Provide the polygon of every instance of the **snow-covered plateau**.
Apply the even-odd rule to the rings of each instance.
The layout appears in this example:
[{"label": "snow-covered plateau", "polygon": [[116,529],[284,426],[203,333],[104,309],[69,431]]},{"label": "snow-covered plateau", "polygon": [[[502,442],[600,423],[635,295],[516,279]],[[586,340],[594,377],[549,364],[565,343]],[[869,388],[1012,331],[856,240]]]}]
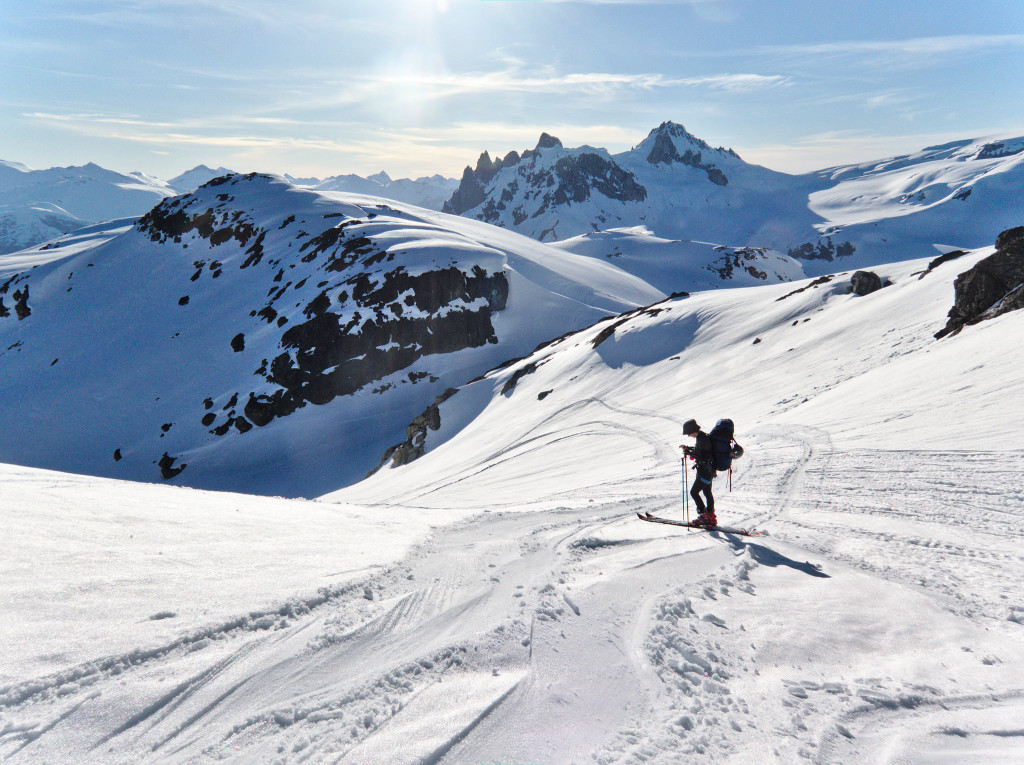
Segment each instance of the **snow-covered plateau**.
[{"label": "snow-covered plateau", "polygon": [[[601,763],[992,763],[1024,760],[1024,530],[1024,360],[1024,310],[1008,310],[1012,295],[958,331],[936,339],[979,263],[1021,246],[1021,232],[956,255],[875,265],[882,288],[860,295],[853,272],[672,296],[597,260],[478,223],[355,197],[331,199],[273,179],[232,177],[58,260],[9,268],[8,316],[0,321],[4,462],[19,463],[18,438],[30,454],[46,428],[62,433],[57,449],[83,455],[127,422],[153,455],[163,411],[215,414],[207,428],[237,421],[243,411],[224,407],[232,393],[273,395],[259,360],[290,346],[280,330],[330,313],[357,310],[382,321],[384,304],[341,301],[334,279],[359,279],[345,255],[372,279],[364,298],[389,282],[374,267],[395,254],[413,275],[456,268],[459,310],[488,313],[497,342],[453,352],[463,366],[419,429],[412,418],[431,397],[362,420],[407,417],[414,460],[386,460],[373,476],[310,501],[132,482],[7,464],[0,467],[0,614],[0,757],[10,763]],[[708,430],[718,417],[732,417],[746,454],[715,483],[719,521],[768,531],[757,539],[643,523],[636,512],[685,517],[681,424],[693,416]],[[310,474],[307,463],[338,452],[336,408],[359,395],[346,393],[266,423],[208,436],[214,445],[256,436],[272,460],[238,481],[264,491],[281,474]],[[473,292],[474,267],[508,282],[507,310]],[[272,377],[280,384],[302,365],[292,346]],[[671,253],[687,250],[672,239],[625,231]],[[523,347],[503,366],[475,354]],[[428,389],[402,369],[394,390]],[[419,307],[415,290],[405,310],[421,318],[437,307]],[[119,325],[88,306],[118,306]],[[264,256],[244,268],[262,234]],[[302,435],[307,443],[289,460],[289,445]],[[173,424],[162,435],[203,432]],[[277,318],[249,316],[266,304]],[[298,210],[292,221],[267,210]],[[114,440],[95,450],[110,460]]]}]

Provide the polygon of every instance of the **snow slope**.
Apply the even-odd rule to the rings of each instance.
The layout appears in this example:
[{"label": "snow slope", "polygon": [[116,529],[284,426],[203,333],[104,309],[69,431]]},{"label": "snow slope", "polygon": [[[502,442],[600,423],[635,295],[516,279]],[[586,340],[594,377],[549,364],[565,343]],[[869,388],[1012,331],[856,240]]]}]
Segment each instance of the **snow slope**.
[{"label": "snow slope", "polygon": [[[427,434],[425,455],[312,504],[71,477],[12,467],[3,468],[4,530],[3,637],[17,648],[0,663],[0,752],[6,761],[453,763],[1015,762],[1024,757],[1020,721],[1024,708],[1024,602],[1020,599],[1024,449],[1024,373],[1017,348],[1024,312],[1012,312],[935,341],[953,299],[953,278],[992,251],[989,247],[926,271],[926,260],[879,267],[891,285],[864,297],[847,293],[848,277],[699,293],[599,322],[463,387],[439,406],[440,429]],[[737,463],[731,493],[723,476],[715,487],[722,522],[764,526],[770,536],[753,539],[678,530],[636,520],[637,509],[680,518],[680,423],[693,416],[707,428],[718,416],[732,416],[746,453]]]},{"label": "snow slope", "polygon": [[991,137],[931,147],[910,155],[820,171],[816,175],[832,185],[809,195],[809,208],[825,220],[816,227],[837,242],[849,240],[856,243],[859,251],[848,260],[850,267],[859,267],[901,250],[923,254],[932,243],[970,250],[992,239],[995,233],[1020,224],[1024,217],[1024,137],[999,139]]},{"label": "snow slope", "polygon": [[47,250],[0,257],[0,456],[11,463],[98,475],[285,496],[314,496],[356,481],[374,468],[386,448],[404,441],[406,425],[446,390],[557,335],[665,295],[610,265],[566,253],[521,236],[476,222],[367,197],[322,194],[293,187],[277,177],[253,175],[217,178],[192,194],[166,201],[129,229],[104,227],[52,243]]},{"label": "snow slope", "polygon": [[643,226],[633,228],[614,229],[586,234],[551,244],[559,249],[610,262],[666,293],[713,289],[725,286],[742,287],[802,279],[804,274],[801,262],[785,255],[761,248],[733,248],[701,242],[670,240],[656,236]]}]

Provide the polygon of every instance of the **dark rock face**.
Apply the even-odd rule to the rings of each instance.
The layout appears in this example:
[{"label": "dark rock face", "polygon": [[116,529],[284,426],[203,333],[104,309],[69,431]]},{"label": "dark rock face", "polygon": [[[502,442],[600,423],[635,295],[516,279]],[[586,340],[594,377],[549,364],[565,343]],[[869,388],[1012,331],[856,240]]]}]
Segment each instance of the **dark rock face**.
[{"label": "dark rock face", "polygon": [[442,207],[443,212],[458,215],[481,204],[486,197],[486,186],[502,168],[515,165],[521,160],[516,152],[511,152],[502,160],[492,160],[486,151],[480,155],[475,169],[468,166],[465,169],[459,186],[448,201]]},{"label": "dark rock face", "polygon": [[552,148],[556,146],[562,146],[561,140],[544,132],[543,132],[539,140],[536,148],[541,149]]},{"label": "dark rock face", "polygon": [[[502,160],[493,162],[485,151],[474,169],[466,167],[459,187],[443,208],[443,212],[460,215],[483,204],[483,208],[476,218],[500,225],[502,213],[522,186],[531,190],[531,195],[538,198],[539,205],[529,214],[520,207],[513,210],[513,221],[517,226],[529,217],[541,215],[554,205],[584,202],[594,192],[622,201],[643,201],[647,195],[646,189],[636,181],[634,176],[611,160],[593,152],[563,156],[551,167],[536,167],[541,150],[563,146],[558,138],[543,132],[535,149],[524,151],[521,156],[512,151]],[[499,199],[488,199],[488,185],[501,168],[518,166],[517,178],[504,189]]]},{"label": "dark rock face", "polygon": [[576,157],[564,157],[555,164],[554,169],[558,184],[551,197],[554,204],[564,204],[570,202],[582,202],[589,199],[592,189],[609,198],[626,202],[631,201],[643,201],[647,195],[646,189],[638,183],[633,175],[612,161],[594,153],[583,153]]},{"label": "dark rock face", "polygon": [[26,284],[22,289],[14,292],[13,296],[15,303],[14,307],[18,319],[22,320],[31,315],[31,310],[28,305],[29,293],[29,286]]},{"label": "dark rock face", "polygon": [[717,185],[724,186],[728,184],[728,180],[724,173],[712,164],[703,162],[702,152],[687,149],[681,156],[670,136],[671,131],[664,125],[656,133],[654,145],[648,155],[647,160],[652,165],[678,163],[703,170],[707,173],[709,180]]},{"label": "dark rock face", "polygon": [[973,268],[960,274],[954,282],[955,296],[954,305],[949,312],[947,325],[936,334],[936,338],[958,333],[964,327],[1024,307],[1024,226],[1003,231],[996,240],[996,252],[976,264]]},{"label": "dark rock face", "polygon": [[[23,287],[14,290],[12,294],[14,302],[14,309],[18,320],[22,320],[31,315],[31,310],[28,305],[29,295],[29,285],[26,283]],[[13,286],[27,278],[27,273],[16,274],[0,285],[0,318],[5,318],[11,315],[10,311],[4,304],[3,297]]]},{"label": "dark rock face", "polygon": [[856,271],[851,278],[851,291],[855,294],[861,296],[865,296],[882,288],[882,282],[880,277],[873,272],[865,271]]},{"label": "dark rock face", "polygon": [[[285,351],[272,360],[265,379],[280,389],[272,394],[251,394],[243,409],[247,419],[257,426],[267,425],[274,417],[286,416],[307,403],[325,404],[338,396],[351,394],[368,384],[407,367],[424,355],[453,352],[498,341],[491,321],[492,312],[504,309],[508,295],[508,282],[503,272],[491,275],[476,267],[470,275],[452,267],[413,276],[399,268],[388,273],[380,284],[374,284],[365,273],[354,276],[347,283],[353,287],[351,301],[369,312],[356,311],[347,322],[340,314],[325,310],[329,302],[315,300],[306,308],[310,319],[287,330],[280,340]],[[478,304],[474,307],[454,307],[460,302]],[[405,315],[405,309],[417,309],[418,315]],[[401,294],[407,294],[401,303],[395,303]]]},{"label": "dark rock face", "polygon": [[476,174],[468,165],[465,169],[459,186],[448,201],[444,203],[442,210],[446,213],[459,215],[481,204],[486,197],[486,186]]},{"label": "dark rock face", "polygon": [[721,247],[716,249],[723,253],[712,263],[708,264],[707,269],[718,274],[721,279],[726,280],[732,279],[737,270],[744,271],[754,278],[764,281],[768,280],[768,274],[757,267],[756,263],[763,262],[767,253],[767,249],[748,247],[736,249]]}]

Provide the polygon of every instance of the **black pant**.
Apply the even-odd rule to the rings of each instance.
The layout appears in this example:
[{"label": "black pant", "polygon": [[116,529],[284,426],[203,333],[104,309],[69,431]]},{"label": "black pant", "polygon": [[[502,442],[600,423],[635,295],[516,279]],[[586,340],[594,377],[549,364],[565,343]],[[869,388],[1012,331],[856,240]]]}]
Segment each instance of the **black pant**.
[{"label": "black pant", "polygon": [[[691,497],[693,498],[699,514],[714,514],[714,500],[712,489],[713,471],[698,467],[697,470],[697,477],[694,482],[690,492]],[[701,496],[702,492],[706,498],[706,505]]]}]

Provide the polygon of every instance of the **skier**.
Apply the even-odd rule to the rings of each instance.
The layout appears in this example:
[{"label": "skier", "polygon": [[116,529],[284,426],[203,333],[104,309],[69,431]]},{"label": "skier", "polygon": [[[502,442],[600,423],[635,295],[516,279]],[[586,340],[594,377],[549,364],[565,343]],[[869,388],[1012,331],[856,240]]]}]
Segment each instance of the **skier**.
[{"label": "skier", "polygon": [[[695,437],[695,446],[681,445],[684,453],[694,459],[697,475],[690,492],[699,513],[693,524],[704,526],[717,526],[717,521],[715,516],[712,483],[715,475],[713,447],[709,435],[703,432],[694,418],[684,422],[683,431],[685,437]],[[702,492],[706,498],[706,503],[701,496]]]}]

